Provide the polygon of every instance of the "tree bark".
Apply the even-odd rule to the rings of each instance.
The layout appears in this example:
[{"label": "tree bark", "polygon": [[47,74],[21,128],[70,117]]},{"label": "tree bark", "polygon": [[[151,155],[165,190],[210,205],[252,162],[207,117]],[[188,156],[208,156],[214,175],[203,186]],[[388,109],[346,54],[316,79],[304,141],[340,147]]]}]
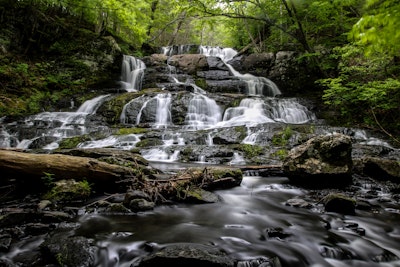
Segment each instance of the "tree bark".
[{"label": "tree bark", "polygon": [[132,177],[132,169],[104,162],[91,158],[73,156],[58,154],[36,154],[7,150],[0,150],[0,171],[1,175],[0,184],[5,183],[7,178],[11,178],[17,180],[17,182],[24,181],[28,181],[32,183],[36,181],[40,182],[41,178],[45,177],[46,173],[51,174],[55,180],[67,179],[86,180],[90,183],[105,188],[112,186],[116,186],[116,182]]}]

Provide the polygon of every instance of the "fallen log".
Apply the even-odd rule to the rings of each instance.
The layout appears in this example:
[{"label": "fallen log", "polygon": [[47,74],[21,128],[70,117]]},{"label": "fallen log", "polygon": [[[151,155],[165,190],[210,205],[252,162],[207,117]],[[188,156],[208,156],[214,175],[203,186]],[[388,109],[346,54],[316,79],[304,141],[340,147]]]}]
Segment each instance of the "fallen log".
[{"label": "fallen log", "polygon": [[1,177],[0,181],[3,185],[6,179],[12,179],[18,182],[27,181],[31,184],[40,181],[40,179],[49,174],[56,180],[67,179],[86,180],[91,184],[97,185],[101,187],[108,188],[111,186],[116,186],[117,181],[129,178],[133,178],[132,172],[132,168],[125,167],[104,162],[91,158],[82,157],[58,154],[37,154],[8,150],[0,150],[0,169]]}]

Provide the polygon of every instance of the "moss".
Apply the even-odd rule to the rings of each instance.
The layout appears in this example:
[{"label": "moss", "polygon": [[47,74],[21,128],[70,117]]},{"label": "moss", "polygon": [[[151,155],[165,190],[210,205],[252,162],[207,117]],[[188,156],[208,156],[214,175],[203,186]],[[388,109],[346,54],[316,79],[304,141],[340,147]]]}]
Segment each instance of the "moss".
[{"label": "moss", "polygon": [[207,84],[206,79],[199,78],[195,80],[195,84],[201,88],[205,89],[207,88]]},{"label": "moss", "polygon": [[272,144],[278,146],[285,146],[287,145],[289,140],[293,135],[293,131],[291,127],[290,126],[286,126],[282,131],[276,134],[272,137]]},{"label": "moss", "polygon": [[122,128],[118,129],[118,131],[114,134],[118,135],[122,135],[135,134],[142,134],[148,132],[148,129],[136,127],[132,127],[134,128]]},{"label": "moss", "polygon": [[247,135],[247,130],[245,126],[238,126],[234,128],[236,132],[237,132],[241,135],[240,136],[239,138],[244,139]]},{"label": "moss", "polygon": [[236,149],[244,153],[244,156],[247,158],[253,158],[262,154],[264,150],[262,146],[257,145],[245,144],[240,144],[236,146]]},{"label": "moss", "polygon": [[142,140],[137,143],[136,142],[136,147],[145,147],[158,146],[163,145],[163,144],[162,140],[155,138],[150,138]]},{"label": "moss", "polygon": [[65,202],[76,200],[84,200],[91,195],[91,187],[89,183],[85,180],[77,182],[72,179],[69,180],[61,180],[54,183],[54,185],[49,192],[46,193],[43,198],[53,201],[67,201]]},{"label": "moss", "polygon": [[281,160],[285,159],[287,157],[288,153],[289,152],[285,149],[280,149],[276,151],[271,155],[278,158]]},{"label": "moss", "polygon": [[81,135],[83,136],[79,136],[68,138],[63,139],[59,144],[59,149],[69,149],[76,148],[78,144],[79,144],[86,141],[90,141],[92,139],[87,135]]}]

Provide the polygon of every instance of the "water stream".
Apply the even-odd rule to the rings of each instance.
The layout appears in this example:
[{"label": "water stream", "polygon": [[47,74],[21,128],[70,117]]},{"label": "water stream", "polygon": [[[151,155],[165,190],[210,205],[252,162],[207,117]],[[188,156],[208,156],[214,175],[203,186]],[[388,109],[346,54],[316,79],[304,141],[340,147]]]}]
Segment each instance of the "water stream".
[{"label": "water stream", "polygon": [[[291,185],[286,177],[263,177],[246,173],[240,186],[227,190],[216,191],[222,200],[218,203],[197,205],[181,204],[156,207],[153,211],[124,215],[85,214],[78,219],[82,227],[89,226],[93,218],[99,218],[107,222],[104,227],[97,225],[99,231],[92,236],[99,250],[96,261],[98,266],[135,266],[139,259],[149,253],[146,247],[151,246],[158,247],[173,243],[186,242],[212,245],[225,251],[235,259],[246,261],[250,259],[265,258],[270,260],[270,265],[252,265],[245,263],[241,266],[336,267],[354,266],[361,267],[400,267],[400,204],[388,191],[368,183],[359,183],[355,185],[360,192],[375,191],[374,198],[368,201],[376,203],[376,207],[369,211],[358,210],[353,216],[324,212],[322,204],[316,203],[307,208],[292,207],[286,203],[291,199],[302,199],[316,192]],[[224,108],[217,102],[213,95],[194,85],[188,102],[186,115],[180,126],[173,123],[173,107],[181,103],[177,94],[163,91],[154,95],[144,95],[129,101],[123,108],[119,119],[123,127],[138,126],[144,121],[149,122],[154,138],[160,138],[162,145],[140,149],[141,155],[150,162],[153,167],[172,172],[192,166],[206,166],[214,162],[207,152],[220,147],[214,140],[222,141],[221,132],[230,127],[245,126],[246,133],[239,143],[253,145],[258,144],[270,149],[271,138],[270,133],[271,125],[298,125],[317,122],[315,114],[295,98],[277,98],[282,93],[270,79],[237,73],[227,62],[233,58],[236,52],[231,49],[216,48],[202,46],[200,53],[221,58],[237,78],[246,82],[248,86],[247,94],[238,105]],[[0,147],[14,147],[29,149],[36,140],[50,139],[34,146],[52,150],[58,148],[58,142],[64,138],[82,135],[93,130],[107,132],[108,127],[103,125],[90,125],[88,119],[110,95],[103,95],[83,103],[76,112],[44,112],[27,118],[22,125],[2,125],[0,136]],[[123,88],[130,93],[140,90],[145,67],[143,62],[131,56],[125,56],[122,67],[121,82]],[[109,147],[130,150],[141,140],[143,134],[109,135],[105,137],[80,143],[77,148],[92,148]],[[389,144],[362,131],[355,130],[352,135],[357,142],[372,146],[384,146],[392,149]],[[202,147],[202,151],[195,155],[190,163],[181,162],[180,155],[189,144]],[[227,165],[246,165],[243,155],[236,151],[226,161]],[[314,132],[321,134],[332,134],[335,130],[316,125]],[[170,55],[175,51],[166,47],[163,54]],[[180,47],[177,53],[187,51],[186,47]],[[182,83],[174,77],[174,83]]]},{"label": "water stream", "polygon": [[[378,211],[373,217],[367,212],[358,211],[355,216],[346,216],[333,213],[324,213],[322,205],[315,205],[310,209],[292,207],[284,204],[290,199],[301,198],[308,191],[289,185],[286,177],[273,177],[245,176],[240,187],[216,192],[224,199],[220,203],[199,205],[180,205],[158,207],[154,211],[126,216],[109,216],[105,218],[111,222],[112,229],[97,237],[97,243],[102,252],[98,257],[103,266],[129,266],[146,254],[144,243],[155,247],[173,243],[188,242],[213,245],[225,251],[235,259],[245,260],[263,257],[270,259],[279,258],[278,263],[269,266],[291,266],[295,267],[310,266],[333,266],[337,267],[352,266],[400,266],[400,226],[397,222],[400,218],[400,210],[388,207]],[[88,216],[81,219],[83,224],[91,218]],[[131,259],[126,255],[139,255]]]}]

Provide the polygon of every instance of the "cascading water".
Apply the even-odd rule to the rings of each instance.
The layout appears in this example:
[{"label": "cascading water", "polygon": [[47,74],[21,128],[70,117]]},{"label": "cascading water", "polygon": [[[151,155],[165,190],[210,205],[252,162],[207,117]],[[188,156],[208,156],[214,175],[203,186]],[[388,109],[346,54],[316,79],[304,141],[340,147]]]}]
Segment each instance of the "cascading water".
[{"label": "cascading water", "polygon": [[[356,215],[344,215],[323,211],[319,202],[308,209],[288,205],[289,200],[300,200],[316,193],[292,185],[286,177],[266,177],[245,175],[240,185],[230,189],[216,190],[222,201],[203,205],[178,204],[169,206],[158,206],[154,210],[135,214],[93,214],[81,216],[79,223],[83,229],[89,229],[94,238],[89,242],[97,247],[96,266],[138,266],[139,261],[153,250],[173,243],[186,242],[201,244],[209,244],[239,260],[234,266],[309,267],[329,266],[334,267],[355,266],[400,267],[400,250],[398,244],[400,229],[398,222],[400,211],[398,202],[388,200],[397,198],[387,190],[379,190],[368,182],[355,184],[351,189],[361,188],[358,192],[372,191],[371,210],[357,209]],[[162,164],[180,161],[179,169],[193,163],[214,164],[217,152],[225,160],[216,164],[235,165],[247,164],[244,151],[234,150],[244,144],[264,146],[265,150],[273,149],[271,143],[272,127],[282,128],[282,124],[300,124],[316,121],[316,116],[296,99],[275,98],[276,92],[265,93],[265,89],[255,89],[254,96],[243,98],[238,106],[222,109],[211,94],[193,85],[194,93],[186,93],[187,113],[180,124],[172,125],[174,114],[171,110],[182,95],[171,92],[155,93],[135,98],[126,104],[121,113],[120,122],[126,127],[143,123],[149,132],[145,134],[111,135],[103,139],[79,143],[78,148],[92,148],[107,147],[130,150],[143,138],[161,138],[162,145],[140,148],[142,156],[155,166],[159,160]],[[24,127],[40,126],[33,138],[41,138],[42,134],[51,135],[56,139],[86,133],[86,117],[93,114],[107,95],[83,104],[76,112],[46,112],[33,116],[26,120]],[[14,134],[10,134],[6,128],[2,128],[0,146],[28,147],[35,139],[19,140]],[[353,138],[367,145],[383,145],[388,151],[390,147],[362,131],[354,131]],[[202,53],[220,57],[227,61],[233,58],[234,51],[228,49],[204,47]],[[42,240],[35,242],[24,241],[21,251],[39,247]],[[93,232],[90,218],[100,218],[98,226],[99,232]],[[259,264],[248,261],[261,258],[272,261]],[[190,163],[181,159],[189,154],[194,154]],[[131,84],[131,76],[127,89],[138,90],[137,86]],[[332,133],[321,126],[318,133],[327,134]],[[133,71],[129,62],[129,71],[124,70],[127,78]],[[56,132],[64,127],[64,132]],[[2,259],[9,259],[1,254]]]},{"label": "cascading water", "polygon": [[21,138],[17,138],[16,148],[27,149],[34,143],[44,143],[40,148],[49,149],[54,149],[58,147],[57,142],[65,138],[82,135],[87,133],[86,120],[89,115],[95,114],[98,108],[110,94],[105,95],[101,95],[85,102],[80,106],[76,112],[43,112],[26,118],[20,130],[24,136]]},{"label": "cascading water", "polygon": [[197,130],[209,128],[213,127],[217,125],[217,123],[221,121],[221,110],[215,101],[216,100],[211,99],[204,95],[200,94],[195,94],[189,103],[187,115],[185,120],[186,124],[183,128],[190,130]]},{"label": "cascading water", "polygon": [[132,92],[141,90],[143,77],[146,66],[143,61],[132,56],[126,55],[124,55],[123,58],[122,69],[121,82],[123,89],[124,89],[129,92]]},{"label": "cascading water", "polygon": [[167,94],[159,94],[156,96],[157,102],[156,112],[155,121],[155,127],[158,128],[165,128],[170,125],[171,125],[172,121],[171,112],[171,94],[169,93]]},{"label": "cascading water", "polygon": [[228,62],[228,61],[232,60],[237,53],[236,51],[230,48],[226,48],[212,47],[202,46],[199,52],[207,56],[213,56],[221,58],[233,75],[246,82],[248,91],[247,94],[253,96],[269,96],[274,97],[281,94],[281,92],[276,84],[270,80],[264,77],[259,77],[246,73],[247,74],[242,74],[234,69]]}]

